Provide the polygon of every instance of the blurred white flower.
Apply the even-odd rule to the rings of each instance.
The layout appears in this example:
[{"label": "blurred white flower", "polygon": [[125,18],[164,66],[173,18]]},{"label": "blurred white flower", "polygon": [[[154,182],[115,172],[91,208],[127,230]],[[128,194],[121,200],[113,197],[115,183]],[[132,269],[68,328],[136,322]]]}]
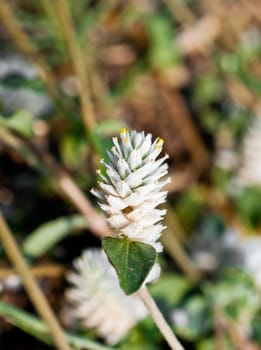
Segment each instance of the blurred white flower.
[{"label": "blurred white flower", "polygon": [[234,180],[234,186],[237,188],[248,186],[261,186],[261,164],[260,160],[261,148],[261,116],[256,116],[252,124],[249,128],[244,138],[243,144],[241,165],[236,176]]},{"label": "blurred white flower", "polygon": [[[99,204],[102,210],[106,213],[108,222],[114,230],[116,236],[127,236],[130,240],[143,242],[152,245],[158,253],[162,251],[162,245],[158,240],[164,227],[160,222],[165,214],[167,210],[155,208],[159,205],[165,202],[167,192],[162,190],[163,186],[171,180],[167,179],[163,181],[159,181],[167,172],[168,166],[165,161],[168,157],[168,154],[156,160],[162,149],[163,139],[157,138],[153,143],[151,134],[146,135],[142,132],[131,131],[130,133],[123,129],[119,138],[113,138],[114,147],[108,153],[110,161],[107,163],[101,161],[105,168],[105,176],[99,170],[99,175],[101,179],[99,183],[99,190],[93,189],[92,192],[99,200]],[[159,265],[155,264],[150,273],[146,281],[148,282],[158,278],[160,271]]]},{"label": "blurred white flower", "polygon": [[74,265],[75,271],[70,273],[67,279],[73,285],[66,291],[66,296],[71,305],[71,309],[73,317],[79,320],[84,327],[89,328],[94,328],[99,336],[103,337],[107,343],[112,345],[120,341],[137,322],[146,317],[147,311],[140,299],[134,295],[130,296],[126,296],[119,286],[117,275],[106,256],[100,249],[88,249],[83,252],[81,257],[75,260]]},{"label": "blurred white flower", "polygon": [[243,265],[244,269],[250,273],[252,275],[256,285],[260,290],[261,288],[261,257],[260,253],[261,249],[261,238],[259,237],[249,237],[251,238],[244,239],[240,242],[240,246],[243,256],[244,260]]}]

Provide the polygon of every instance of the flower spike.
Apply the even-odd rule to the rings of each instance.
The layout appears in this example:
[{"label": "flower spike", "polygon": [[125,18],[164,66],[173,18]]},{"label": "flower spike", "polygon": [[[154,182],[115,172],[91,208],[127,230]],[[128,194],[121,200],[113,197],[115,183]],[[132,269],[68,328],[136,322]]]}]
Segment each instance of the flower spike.
[{"label": "flower spike", "polygon": [[[103,162],[105,173],[101,178],[98,190],[92,190],[92,192],[99,200],[99,204],[101,208],[106,214],[108,222],[114,231],[115,237],[126,237],[132,241],[136,241],[148,244],[154,247],[157,253],[162,252],[162,246],[159,240],[161,233],[164,228],[161,223],[166,211],[156,208],[161,204],[165,202],[167,193],[166,191],[162,191],[162,187],[171,180],[168,179],[164,181],[160,179],[167,174],[167,167],[166,161],[168,155],[158,158],[164,143],[163,139],[159,138],[152,142],[152,134],[145,135],[144,132],[131,131],[129,132],[123,127],[119,138],[113,138],[114,145],[108,153],[110,161],[107,163]],[[145,282],[149,282],[158,278],[160,271],[159,265],[156,262]]]}]

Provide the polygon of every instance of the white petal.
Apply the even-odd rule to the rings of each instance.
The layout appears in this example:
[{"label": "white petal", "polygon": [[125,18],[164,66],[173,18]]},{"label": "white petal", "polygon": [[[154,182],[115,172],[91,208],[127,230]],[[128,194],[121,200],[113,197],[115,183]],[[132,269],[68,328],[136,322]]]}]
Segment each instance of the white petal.
[{"label": "white petal", "polygon": [[116,190],[119,195],[123,198],[125,198],[125,197],[130,195],[132,192],[126,181],[121,181],[116,184]]},{"label": "white petal", "polygon": [[129,222],[126,217],[127,216],[121,215],[112,215],[112,216],[107,219],[107,220],[111,226],[111,227],[120,229],[121,228],[127,225]]},{"label": "white petal", "polygon": [[134,172],[135,173],[131,173],[125,180],[129,186],[130,188],[134,188],[140,186],[142,183],[142,177],[137,174]]},{"label": "white petal", "polygon": [[105,200],[104,193],[93,188],[89,191],[92,193],[92,194],[100,200],[103,201]]},{"label": "white petal", "polygon": [[119,215],[117,214],[122,215],[121,210],[117,209],[114,207],[113,206],[101,203],[99,203],[100,208],[109,216],[110,215]]},{"label": "white petal", "polygon": [[145,155],[149,152],[151,146],[151,142],[152,136],[151,134],[147,134],[144,141],[143,142],[140,147],[141,154],[144,156]]},{"label": "white petal", "polygon": [[[112,138],[115,148],[120,156],[123,156],[123,154],[121,150],[120,145],[119,145],[117,137],[114,137]],[[112,152],[114,151],[112,147]]]},{"label": "white petal", "polygon": [[121,177],[121,178],[125,178],[127,176],[131,173],[131,170],[128,163],[127,163],[125,159],[122,158],[118,160],[117,165],[117,169]]},{"label": "white petal", "polygon": [[125,208],[126,206],[126,205],[122,199],[118,197],[110,195],[106,196],[106,197],[108,204],[117,210],[121,210]]},{"label": "white petal", "polygon": [[134,170],[141,165],[142,161],[142,156],[140,150],[136,149],[134,149],[130,154],[128,158],[128,163],[130,166],[131,170]]},{"label": "white petal", "polygon": [[119,175],[111,166],[107,165],[106,166],[106,172],[108,177],[109,177],[111,184],[115,185],[117,182],[121,180],[121,179]]},{"label": "white petal", "polygon": [[117,192],[115,190],[113,186],[100,182],[99,185],[100,187],[104,192],[106,194],[117,196]]}]

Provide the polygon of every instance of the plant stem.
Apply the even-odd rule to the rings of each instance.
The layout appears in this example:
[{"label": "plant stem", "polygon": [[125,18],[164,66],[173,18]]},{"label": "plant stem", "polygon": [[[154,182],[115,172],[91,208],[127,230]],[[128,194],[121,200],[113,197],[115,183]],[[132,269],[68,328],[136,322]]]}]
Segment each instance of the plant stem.
[{"label": "plant stem", "polygon": [[[43,265],[32,267],[30,270],[31,274],[36,278],[58,278],[62,276],[64,274],[65,270],[63,266],[56,264],[45,264],[47,265]],[[14,269],[8,268],[1,268],[0,273],[0,281],[1,281],[11,276],[17,275],[17,273]]]},{"label": "plant stem", "polygon": [[98,237],[102,237],[106,235],[111,235],[111,231],[108,224],[103,216],[99,214],[81,190],[74,181],[52,157],[47,153],[39,154],[36,150],[21,139],[3,127],[0,126],[0,137],[3,142],[18,152],[29,164],[35,168],[44,176],[50,176],[54,179],[56,187],[54,186],[55,190],[61,194],[69,200],[87,220],[91,231]]},{"label": "plant stem", "polygon": [[41,290],[38,286],[31,273],[29,268],[26,263],[4,219],[0,213],[0,238],[2,242],[6,254],[13,263],[23,282],[26,290],[32,302],[39,314],[45,322],[49,329],[50,333],[53,337],[55,343],[58,349],[63,350],[72,350],[68,343],[62,329],[59,324],[44,295]]},{"label": "plant stem", "polygon": [[82,117],[87,131],[93,128],[96,122],[94,108],[93,103],[91,98],[90,89],[85,62],[82,51],[77,38],[69,6],[67,0],[55,0],[54,4],[57,10],[57,15],[59,20],[66,44],[67,44],[73,67],[80,84],[80,89],[79,93],[80,97],[82,113]]},{"label": "plant stem", "polygon": [[184,350],[184,348],[181,344],[168,324],[164,318],[162,314],[154,300],[151,296],[146,286],[145,286],[139,290],[138,294],[141,298],[149,311],[155,323],[167,342],[172,350]]},{"label": "plant stem", "polygon": [[196,281],[200,279],[201,275],[200,271],[187,254],[183,247],[181,243],[181,239],[185,237],[185,234],[174,212],[170,207],[166,216],[166,224],[167,228],[164,232],[162,236],[162,240],[164,247],[169,254],[175,261],[181,269],[191,280]]}]

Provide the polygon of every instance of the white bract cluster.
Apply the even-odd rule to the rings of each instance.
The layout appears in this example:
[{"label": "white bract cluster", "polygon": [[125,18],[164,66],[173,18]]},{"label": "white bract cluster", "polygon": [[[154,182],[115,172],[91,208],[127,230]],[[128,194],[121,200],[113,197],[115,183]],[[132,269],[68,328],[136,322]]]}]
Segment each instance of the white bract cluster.
[{"label": "white bract cluster", "polygon": [[241,165],[234,181],[235,187],[256,186],[261,186],[261,164],[260,160],[261,146],[261,116],[257,116],[248,130],[244,138],[243,145]]},{"label": "white bract cluster", "polygon": [[[161,178],[167,174],[168,164],[164,161],[168,158],[168,154],[158,159],[157,158],[162,150],[163,140],[158,138],[152,143],[152,135],[134,131],[127,132],[125,128],[121,131],[119,139],[115,137],[113,140],[114,145],[108,153],[109,159],[108,163],[101,161],[105,169],[105,175],[99,171],[100,180],[98,190],[92,190],[92,192],[99,200],[99,204],[101,208],[106,214],[108,222],[113,229],[116,236],[120,237],[125,236],[131,240],[138,241],[152,245],[158,253],[162,251],[162,245],[158,241],[164,227],[160,222],[167,211],[156,207],[166,201],[167,191],[162,191],[163,186],[168,183],[170,179],[160,181]],[[148,282],[158,277],[160,269],[156,263],[146,282]]]},{"label": "white bract cluster", "polygon": [[74,261],[74,265],[75,271],[68,274],[68,281],[72,284],[71,288],[67,290],[66,296],[70,303],[73,317],[79,320],[84,327],[89,328],[94,328],[99,336],[103,337],[107,343],[112,345],[120,341],[136,323],[147,315],[147,310],[141,301],[134,295],[130,296],[126,296],[119,285],[117,276],[106,256],[100,249],[88,249],[83,252],[81,257]]}]

